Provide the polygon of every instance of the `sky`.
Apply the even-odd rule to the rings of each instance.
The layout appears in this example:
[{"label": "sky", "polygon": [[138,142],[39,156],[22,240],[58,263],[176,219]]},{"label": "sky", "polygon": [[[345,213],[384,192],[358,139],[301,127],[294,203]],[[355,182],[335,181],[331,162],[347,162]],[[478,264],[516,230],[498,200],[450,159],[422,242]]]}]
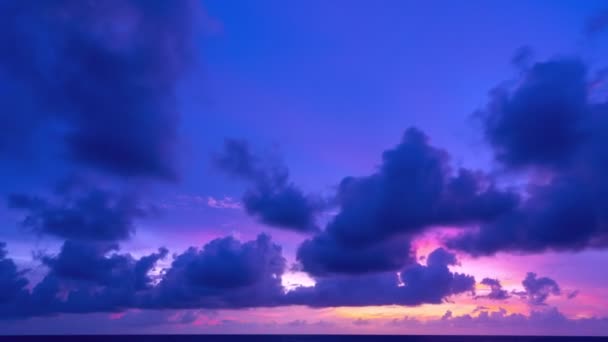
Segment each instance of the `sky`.
[{"label": "sky", "polygon": [[603,1],[299,1],[79,1],[6,1],[0,1],[0,324],[0,334],[261,333],[608,335],[608,241],[608,152],[608,85],[608,9]]}]

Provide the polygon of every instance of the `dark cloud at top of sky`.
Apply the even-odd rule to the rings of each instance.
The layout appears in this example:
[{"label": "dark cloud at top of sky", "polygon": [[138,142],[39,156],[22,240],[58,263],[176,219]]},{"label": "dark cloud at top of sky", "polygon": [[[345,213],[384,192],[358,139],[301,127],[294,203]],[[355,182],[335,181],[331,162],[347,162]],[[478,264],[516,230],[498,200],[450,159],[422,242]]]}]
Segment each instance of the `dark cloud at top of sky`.
[{"label": "dark cloud at top of sky", "polygon": [[474,255],[490,255],[500,251],[542,252],[548,249],[557,250],[580,250],[591,247],[608,247],[608,221],[606,201],[608,194],[608,184],[605,175],[608,170],[608,153],[605,147],[608,143],[608,104],[590,101],[593,90],[587,76],[587,68],[581,61],[574,59],[555,59],[536,63],[523,75],[523,80],[512,89],[506,87],[496,92],[486,110],[480,114],[484,124],[486,137],[494,149],[496,157],[507,171],[538,169],[544,171],[545,179],[527,186],[525,200],[511,211],[503,213],[495,221],[483,223],[478,231],[466,233],[447,242],[449,247],[466,251]]},{"label": "dark cloud at top of sky", "polygon": [[[65,144],[65,155],[70,159],[120,175],[133,176],[143,175],[172,179],[176,177],[173,152],[176,139],[177,109],[175,95],[176,82],[193,60],[196,18],[199,5],[197,1],[187,0],[169,4],[163,1],[142,1],[138,0],[93,2],[72,0],[60,0],[33,5],[25,2],[4,1],[0,6],[0,82],[2,109],[0,116],[0,153],[24,155],[33,151],[25,146],[40,136],[58,138],[60,144]],[[41,152],[41,144],[39,140],[36,144],[36,152]]]},{"label": "dark cloud at top of sky", "polygon": [[21,210],[26,213],[20,225],[37,233],[50,235],[67,239],[107,241],[114,241],[128,239],[135,230],[133,220],[136,218],[146,216],[149,210],[142,208],[134,195],[120,194],[107,190],[87,186],[65,187],[56,191],[56,198],[51,200],[39,197],[17,194],[9,195],[7,204],[11,208]]},{"label": "dark cloud at top of sky", "polygon": [[[428,137],[418,129],[411,128],[406,131],[400,144],[383,153],[382,163],[376,173],[363,177],[350,177],[343,179],[338,188],[337,199],[340,210],[323,232],[302,244],[298,251],[298,258],[307,272],[321,274],[320,270],[333,273],[359,273],[386,271],[390,266],[394,270],[401,269],[409,259],[409,243],[400,243],[403,247],[400,253],[393,248],[388,249],[391,253],[377,253],[379,262],[375,266],[361,260],[366,251],[383,250],[387,246],[396,247],[390,239],[407,239],[434,225],[461,225],[492,220],[501,214],[510,211],[519,202],[519,197],[514,193],[497,189],[490,178],[479,172],[463,169],[452,173],[447,152],[430,145]],[[315,257],[315,253],[320,253],[323,257]]]},{"label": "dark cloud at top of sky", "polygon": [[322,201],[304,194],[300,189],[290,182],[287,168],[280,163],[267,162],[252,153],[250,146],[244,141],[227,139],[224,144],[224,151],[215,157],[215,164],[228,174],[250,181],[254,187],[247,190],[243,198],[243,203],[247,213],[256,217],[263,223],[276,227],[302,232],[312,232],[318,230],[316,223],[316,217],[323,208]]}]

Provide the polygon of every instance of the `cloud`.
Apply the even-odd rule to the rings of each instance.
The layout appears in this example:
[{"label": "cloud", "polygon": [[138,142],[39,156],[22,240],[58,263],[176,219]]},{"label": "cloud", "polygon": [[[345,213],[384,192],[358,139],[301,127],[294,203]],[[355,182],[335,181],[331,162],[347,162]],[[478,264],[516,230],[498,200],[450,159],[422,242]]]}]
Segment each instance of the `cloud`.
[{"label": "cloud", "polygon": [[207,202],[206,202],[209,207],[219,209],[241,209],[242,207],[241,203],[228,196],[224,196],[226,197],[220,199],[212,197],[213,196],[208,196],[207,198]]},{"label": "cloud", "polygon": [[157,262],[166,257],[168,251],[162,247],[156,252],[137,259],[128,254],[118,252],[118,245],[98,242],[66,241],[56,255],[42,254],[39,259],[49,270],[46,276],[31,288],[12,260],[7,258],[2,245],[0,257],[0,287],[3,295],[0,299],[0,319],[55,315],[61,313],[124,312],[130,309],[229,309],[299,305],[320,307],[375,305],[419,305],[425,303],[441,303],[449,296],[474,290],[475,279],[471,276],[451,272],[448,267],[457,263],[454,255],[442,249],[434,250],[427,259],[427,265],[415,264],[404,269],[398,274],[390,272],[353,276],[322,277],[313,287],[300,287],[288,292],[282,285],[281,277],[287,266],[280,247],[271,241],[269,236],[262,234],[254,240],[242,243],[231,237],[215,239],[199,249],[193,247],[175,256],[172,264],[161,272],[156,269]]},{"label": "cloud", "polygon": [[299,287],[287,293],[287,302],[315,307],[385,305],[418,305],[426,303],[437,304],[443,302],[446,297],[457,294],[473,291],[475,282],[473,276],[451,272],[448,266],[457,264],[455,255],[439,247],[427,257],[427,266],[416,263],[403,269],[399,273],[389,272],[355,275],[338,275],[318,278],[315,285],[311,287]]},{"label": "cloud", "polygon": [[538,278],[536,274],[532,272],[528,272],[526,277],[522,283],[524,287],[525,291],[525,295],[528,301],[532,305],[545,305],[547,298],[551,295],[560,295],[561,291],[559,286],[556,281],[550,278],[546,277],[542,277]]},{"label": "cloud", "polygon": [[558,335],[579,336],[604,336],[608,325],[608,318],[595,317],[574,319],[568,318],[555,308],[549,308],[542,310],[532,310],[529,315],[517,313],[508,313],[503,307],[495,311],[487,310],[477,310],[478,314],[474,316],[470,314],[455,315],[448,311],[439,319],[431,319],[423,321],[410,317],[406,317],[388,322],[388,326],[398,328],[411,333],[422,334],[430,334],[439,331],[449,334],[477,335],[483,333],[496,335],[523,336],[535,335],[554,336]]},{"label": "cloud", "polygon": [[604,31],[608,28],[608,8],[603,10],[599,11],[593,15],[588,18],[586,22],[584,27],[583,32],[587,37],[592,37]]},{"label": "cloud", "polygon": [[581,250],[587,248],[603,248],[608,246],[608,222],[606,202],[608,187],[605,176],[608,171],[608,154],[605,147],[608,142],[608,103],[594,102],[590,100],[592,92],[587,75],[587,68],[581,61],[574,59],[555,59],[536,63],[522,76],[521,81],[513,89],[505,88],[495,92],[487,108],[479,114],[484,124],[486,138],[493,148],[497,159],[507,172],[540,171],[546,176],[542,182],[532,180],[528,186],[523,200],[509,212],[505,212],[493,221],[482,223],[477,231],[467,232],[446,242],[449,247],[462,250],[475,255],[490,255],[499,251],[540,252],[547,250]]},{"label": "cloud", "polygon": [[276,227],[301,232],[313,232],[318,230],[315,220],[323,206],[321,201],[306,195],[289,180],[288,170],[280,163],[265,162],[259,157],[253,154],[248,144],[244,141],[227,139],[224,144],[224,149],[219,155],[215,156],[215,162],[218,167],[232,176],[247,180],[254,186],[243,195],[243,204],[248,214],[257,217],[262,223]]},{"label": "cloud", "polygon": [[361,318],[358,318],[352,322],[353,325],[358,326],[366,326],[371,324],[370,320],[366,320]]},{"label": "cloud", "polygon": [[356,248],[340,242],[328,234],[321,234],[311,239],[304,241],[297,250],[297,258],[303,269],[308,273],[315,276],[326,276],[336,274],[361,274],[373,272],[384,272],[397,270],[405,265],[410,264],[414,261],[409,240],[402,238],[389,239],[374,244],[370,244]]},{"label": "cloud", "polygon": [[0,290],[4,290],[0,299],[0,319],[55,315],[61,313],[121,312],[131,309],[190,309],[241,308],[286,305],[281,279],[286,266],[280,247],[272,242],[269,236],[261,234],[256,240],[242,243],[231,237],[212,240],[201,249],[191,248],[175,257],[171,266],[161,272],[155,269],[158,261],[166,257],[169,252],[164,248],[137,259],[128,254],[120,254],[116,243],[67,240],[56,255],[42,254],[39,259],[49,270],[45,277],[31,289],[26,288],[28,283],[11,259],[6,258],[4,244],[0,245]]},{"label": "cloud", "polygon": [[24,271],[18,271],[17,267],[13,260],[7,257],[6,244],[1,242],[0,243],[0,317],[6,316],[11,317],[17,308],[17,303],[23,298],[27,296],[27,291],[26,287],[29,282],[24,276]]},{"label": "cloud", "polygon": [[[326,273],[360,273],[393,270],[398,270],[411,260],[408,239],[434,225],[464,225],[491,220],[512,209],[519,201],[517,194],[499,190],[490,178],[480,172],[463,169],[453,172],[450,167],[448,153],[431,145],[427,136],[418,129],[410,128],[405,133],[400,144],[382,154],[382,162],[377,171],[369,176],[344,178],[340,184],[336,196],[340,211],[328,224],[324,231],[303,243],[298,250],[298,260],[302,263],[304,270],[314,275]],[[377,253],[384,250],[388,252]]]},{"label": "cloud", "polygon": [[[30,290],[22,289],[0,304],[0,318],[21,318],[50,315],[61,313],[108,312],[122,311],[128,308],[138,307],[138,295],[150,289],[154,281],[148,274],[159,260],[167,255],[167,250],[163,249],[137,260],[129,254],[118,254],[116,245],[106,243],[73,241],[67,240],[57,255],[41,255],[41,261],[49,270],[48,274]],[[6,279],[16,279],[16,284],[23,285],[23,280],[19,280],[20,273],[9,272]],[[1,263],[8,265],[15,264],[9,259],[3,259]]]},{"label": "cloud", "polygon": [[579,290],[572,290],[574,291],[570,291],[567,295],[567,299],[573,299],[577,297],[580,292]]},{"label": "cloud", "polygon": [[499,279],[485,278],[480,283],[489,287],[490,287],[490,291],[487,295],[483,296],[478,296],[475,298],[487,298],[493,300],[504,300],[510,298],[511,296],[507,291],[503,289]]},{"label": "cloud", "polygon": [[51,235],[62,238],[68,239],[98,241],[115,241],[127,239],[132,235],[135,229],[133,220],[148,215],[148,211],[141,206],[134,195],[116,193],[109,190],[87,186],[80,185],[67,187],[57,190],[54,199],[45,198],[20,194],[13,194],[8,197],[8,204],[10,208],[22,210],[27,213],[19,225],[36,233]]},{"label": "cloud", "polygon": [[174,154],[176,140],[177,108],[175,94],[176,83],[191,63],[197,48],[194,43],[199,5],[196,1],[184,1],[169,5],[162,1],[89,2],[62,0],[34,6],[19,2],[4,2],[0,7],[3,28],[0,33],[0,72],[3,109],[1,115],[0,154],[22,155],[26,152],[42,150],[40,142],[50,137],[66,151],[60,153],[77,162],[124,176],[148,176],[175,179]]},{"label": "cloud", "polygon": [[581,122],[588,115],[586,74],[587,68],[580,60],[561,59],[535,64],[527,71],[521,83],[512,91],[502,88],[496,89],[486,109],[477,113],[483,121],[485,137],[495,150],[496,158],[508,166],[517,167],[532,165],[540,165],[555,166],[566,161],[581,144],[585,136]]},{"label": "cloud", "polygon": [[263,306],[275,306],[279,304],[283,293],[281,278],[286,266],[281,247],[275,244],[268,235],[261,234],[253,241],[242,243],[231,237],[216,239],[205,245],[202,249],[190,248],[183,253],[176,256],[170,268],[166,270],[162,280],[146,300],[144,305],[155,308],[233,308]]}]

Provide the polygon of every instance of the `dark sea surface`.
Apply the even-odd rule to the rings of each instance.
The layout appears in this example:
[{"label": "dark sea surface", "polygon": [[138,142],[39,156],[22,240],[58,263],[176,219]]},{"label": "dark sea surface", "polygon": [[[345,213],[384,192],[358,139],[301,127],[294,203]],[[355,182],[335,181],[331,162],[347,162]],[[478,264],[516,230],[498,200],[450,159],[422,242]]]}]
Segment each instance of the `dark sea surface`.
[{"label": "dark sea surface", "polygon": [[172,341],[181,342],[236,342],[240,341],[255,342],[350,342],[457,342],[465,341],[480,342],[508,342],[512,341],[537,342],[608,341],[608,337],[578,337],[574,336],[562,337],[518,336],[421,336],[385,335],[94,335],[85,336],[75,335],[68,336],[0,336],[0,341],[13,341],[17,342],[36,341],[101,342],[105,341],[118,342],[168,342]]}]

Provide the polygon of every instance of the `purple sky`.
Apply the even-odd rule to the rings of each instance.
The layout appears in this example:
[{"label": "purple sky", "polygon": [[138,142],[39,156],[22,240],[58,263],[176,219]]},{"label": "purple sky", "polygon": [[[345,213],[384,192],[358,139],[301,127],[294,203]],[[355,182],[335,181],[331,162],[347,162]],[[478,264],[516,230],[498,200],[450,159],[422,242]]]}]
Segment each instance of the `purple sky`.
[{"label": "purple sky", "polygon": [[49,3],[0,2],[0,100],[4,108],[0,115],[0,289],[0,333],[286,333],[499,334],[608,335],[608,273],[601,271],[608,260],[608,182],[606,68],[608,64],[608,13],[603,1],[466,1],[241,1],[234,3],[216,0],[89,2],[62,0]]}]

